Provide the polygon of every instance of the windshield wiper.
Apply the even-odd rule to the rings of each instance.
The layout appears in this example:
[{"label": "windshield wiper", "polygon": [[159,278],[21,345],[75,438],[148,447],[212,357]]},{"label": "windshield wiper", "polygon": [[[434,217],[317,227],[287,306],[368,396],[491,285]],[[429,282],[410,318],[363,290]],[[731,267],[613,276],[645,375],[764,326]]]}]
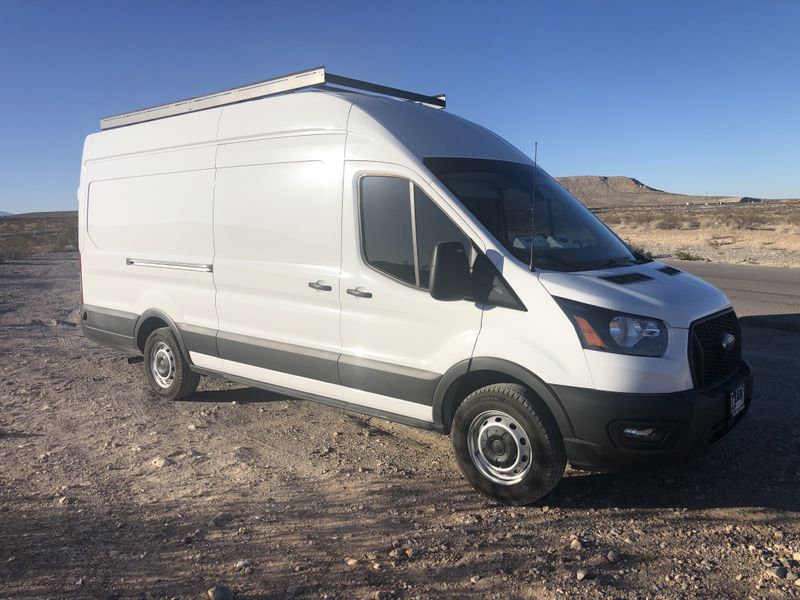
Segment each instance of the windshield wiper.
[{"label": "windshield wiper", "polygon": [[578,265],[557,257],[555,257],[550,254],[536,254],[535,258],[537,262],[540,260],[548,261],[552,261],[560,264],[568,268],[572,269],[576,271],[585,270]]},{"label": "windshield wiper", "polygon": [[634,258],[624,257],[618,257],[609,259],[603,262],[592,266],[591,269],[596,269],[612,267],[618,266],[622,266],[633,265],[638,264]]}]

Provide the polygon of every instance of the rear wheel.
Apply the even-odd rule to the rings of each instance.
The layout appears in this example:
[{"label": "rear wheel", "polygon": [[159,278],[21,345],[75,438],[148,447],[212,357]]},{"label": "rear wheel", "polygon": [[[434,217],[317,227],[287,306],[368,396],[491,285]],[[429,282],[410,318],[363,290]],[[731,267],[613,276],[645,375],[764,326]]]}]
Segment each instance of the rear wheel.
[{"label": "rear wheel", "polygon": [[561,479],[566,465],[566,456],[562,437],[554,418],[540,398],[524,386],[516,384],[494,384],[480,389],[468,396],[456,411],[451,430],[451,438],[458,463],[465,477],[475,488],[492,497],[511,504],[530,504],[544,497],[554,489]]},{"label": "rear wheel", "polygon": [[154,330],[147,339],[144,349],[144,371],[150,386],[156,394],[168,400],[175,400],[191,395],[197,388],[200,376],[192,371],[188,363],[184,358],[174,334],[167,327]]}]

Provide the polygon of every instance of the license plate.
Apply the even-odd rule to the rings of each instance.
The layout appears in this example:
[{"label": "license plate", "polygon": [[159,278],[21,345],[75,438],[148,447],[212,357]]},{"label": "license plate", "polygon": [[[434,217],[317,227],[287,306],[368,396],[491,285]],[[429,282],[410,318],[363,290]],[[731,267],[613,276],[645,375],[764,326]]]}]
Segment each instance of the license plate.
[{"label": "license plate", "polygon": [[745,409],[745,389],[744,385],[742,385],[730,392],[729,407],[730,416],[735,417]]}]

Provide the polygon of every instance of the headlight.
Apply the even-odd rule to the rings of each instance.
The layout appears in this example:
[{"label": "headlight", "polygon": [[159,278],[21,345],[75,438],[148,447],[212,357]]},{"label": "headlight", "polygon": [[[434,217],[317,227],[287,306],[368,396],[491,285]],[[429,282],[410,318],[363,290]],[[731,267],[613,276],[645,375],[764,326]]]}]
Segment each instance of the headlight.
[{"label": "headlight", "polygon": [[659,357],[665,354],[668,344],[668,328],[662,320],[614,311],[556,297],[557,302],[573,324],[583,347],[588,349],[639,356]]}]

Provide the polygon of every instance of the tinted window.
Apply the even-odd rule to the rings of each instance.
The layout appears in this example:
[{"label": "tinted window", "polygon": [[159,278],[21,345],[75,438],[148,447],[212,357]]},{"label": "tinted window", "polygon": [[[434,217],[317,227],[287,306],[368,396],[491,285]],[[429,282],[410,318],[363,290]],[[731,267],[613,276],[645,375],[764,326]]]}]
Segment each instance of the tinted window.
[{"label": "tinted window", "polygon": [[469,257],[471,245],[468,239],[423,191],[415,187],[414,191],[416,234],[420,280],[419,285],[427,289],[429,284],[431,264],[434,248],[437,243],[454,241],[461,242]]},{"label": "tinted window", "polygon": [[409,182],[401,178],[373,176],[361,178],[361,205],[363,248],[365,260],[377,269],[413,285],[416,283],[412,239]]}]

